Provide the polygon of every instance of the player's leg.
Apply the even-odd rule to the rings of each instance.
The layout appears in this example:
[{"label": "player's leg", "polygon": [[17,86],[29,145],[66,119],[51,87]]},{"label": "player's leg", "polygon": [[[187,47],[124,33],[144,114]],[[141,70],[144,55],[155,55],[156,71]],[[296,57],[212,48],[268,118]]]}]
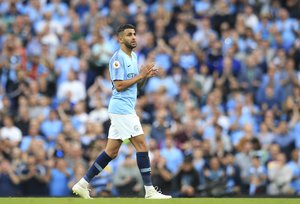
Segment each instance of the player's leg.
[{"label": "player's leg", "polygon": [[84,177],[80,179],[80,181],[75,184],[72,189],[74,193],[84,198],[90,198],[89,193],[88,186],[89,182],[105,168],[109,162],[117,156],[120,147],[122,143],[122,140],[118,139],[108,139],[108,141],[105,149],[96,159],[93,164],[88,170]]},{"label": "player's leg", "polygon": [[122,143],[122,140],[108,139],[108,141],[105,149],[96,159],[93,164],[88,170],[84,177],[84,179],[88,182],[89,182],[106,167],[109,162],[117,156],[119,149]]},{"label": "player's leg", "polygon": [[145,198],[152,199],[168,199],[172,196],[164,195],[161,193],[156,191],[152,184],[151,177],[151,171],[150,162],[148,154],[148,149],[145,138],[144,134],[129,138],[131,139],[129,139],[135,148],[137,153],[136,152],[137,164],[140,170],[144,184],[146,193]]},{"label": "player's leg", "polygon": [[132,143],[136,150],[136,154],[137,164],[140,170],[143,180],[145,186],[152,186],[150,162],[148,154],[148,149],[147,144],[146,144],[144,135],[138,135],[140,136],[133,137],[129,139],[131,143]]}]

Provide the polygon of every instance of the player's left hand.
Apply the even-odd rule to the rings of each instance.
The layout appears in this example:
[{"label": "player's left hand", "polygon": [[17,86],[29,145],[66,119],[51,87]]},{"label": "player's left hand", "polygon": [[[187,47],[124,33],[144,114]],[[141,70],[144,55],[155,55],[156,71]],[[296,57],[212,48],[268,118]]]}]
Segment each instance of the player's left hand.
[{"label": "player's left hand", "polygon": [[158,75],[159,73],[159,69],[157,68],[152,68],[150,72],[148,73],[147,78],[150,78]]},{"label": "player's left hand", "polygon": [[146,64],[141,66],[140,73],[140,75],[144,78],[148,78],[148,74],[149,76],[154,66],[154,63],[148,63]]}]

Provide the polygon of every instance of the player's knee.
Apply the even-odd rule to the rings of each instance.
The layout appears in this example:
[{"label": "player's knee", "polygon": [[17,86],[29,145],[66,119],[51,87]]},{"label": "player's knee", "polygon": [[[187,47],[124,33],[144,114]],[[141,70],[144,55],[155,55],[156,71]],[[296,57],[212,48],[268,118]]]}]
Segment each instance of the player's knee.
[{"label": "player's knee", "polygon": [[118,153],[116,152],[117,153],[113,153],[111,157],[113,159],[115,159],[117,157]]},{"label": "player's knee", "polygon": [[144,152],[148,151],[148,148],[146,142],[141,142],[137,144],[136,147],[137,151],[140,152]]},{"label": "player's knee", "polygon": [[107,151],[106,149],[105,153],[106,152],[108,156],[112,159],[116,158],[118,154],[118,151]]}]

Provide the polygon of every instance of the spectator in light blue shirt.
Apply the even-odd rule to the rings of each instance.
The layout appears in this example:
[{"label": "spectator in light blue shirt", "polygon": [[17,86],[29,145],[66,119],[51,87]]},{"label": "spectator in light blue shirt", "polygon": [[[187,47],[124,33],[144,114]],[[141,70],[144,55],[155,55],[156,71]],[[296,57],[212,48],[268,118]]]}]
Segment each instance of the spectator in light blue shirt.
[{"label": "spectator in light blue shirt", "polygon": [[40,129],[43,135],[45,136],[49,143],[49,146],[55,146],[56,141],[57,137],[62,130],[63,129],[63,125],[61,121],[59,120],[57,116],[57,112],[54,110],[52,110],[49,115],[49,118],[42,122]]},{"label": "spectator in light blue shirt", "polygon": [[186,47],[180,55],[179,60],[179,64],[182,68],[186,70],[192,67],[196,67],[198,63],[198,61],[197,57],[190,47]]},{"label": "spectator in light blue shirt", "polygon": [[183,161],[183,154],[178,148],[174,146],[174,142],[173,142],[172,138],[166,138],[165,144],[167,145],[165,147],[161,149],[161,156],[163,156],[166,160],[166,165],[173,175],[175,175],[181,165]]},{"label": "spectator in light blue shirt", "polygon": [[254,31],[256,34],[260,34],[262,38],[262,39],[267,40],[268,40],[270,33],[269,31],[272,25],[272,24],[269,20],[268,15],[267,13],[263,13],[262,15],[261,13],[260,20],[254,29]]},{"label": "spectator in light blue shirt", "polygon": [[231,128],[232,131],[244,127],[244,125],[249,124],[251,125],[253,130],[256,131],[257,129],[254,117],[251,114],[251,112],[247,111],[242,107],[245,106],[241,103],[237,103],[234,110],[230,113],[229,117]]},{"label": "spectator in light blue shirt", "polygon": [[195,5],[195,12],[196,10],[197,14],[202,15],[204,14],[205,16],[206,11],[207,13],[210,8],[211,8],[211,4],[210,1],[204,0],[200,0],[202,1],[193,1],[194,7]]},{"label": "spectator in light blue shirt", "polygon": [[232,143],[234,146],[237,146],[241,140],[242,138],[246,138],[250,139],[254,137],[253,134],[254,136],[253,132],[253,128],[251,124],[250,123],[246,123],[243,127],[244,128],[241,128],[235,131],[231,134],[230,133],[231,137]]},{"label": "spectator in light blue shirt", "polygon": [[46,5],[43,9],[43,13],[50,12],[52,13],[53,17],[54,20],[63,21],[67,18],[68,11],[68,7],[65,3],[60,0],[52,0],[51,2]]},{"label": "spectator in light blue shirt", "polygon": [[56,163],[55,168],[51,170],[51,178],[49,183],[50,195],[50,196],[61,197],[71,196],[71,191],[68,186],[69,181],[71,180],[74,175],[74,174],[71,168],[68,168],[66,162],[63,158],[58,158],[56,161]]},{"label": "spectator in light blue shirt", "polygon": [[266,186],[267,172],[266,168],[260,164],[260,158],[257,156],[253,156],[252,159],[252,165],[249,170],[250,183],[249,190],[249,195],[264,194],[266,189]]},{"label": "spectator in light blue shirt", "polygon": [[28,6],[22,7],[21,12],[24,14],[28,15],[32,23],[36,22],[42,18],[42,6],[40,1],[31,1],[26,5]]},{"label": "spectator in light blue shirt", "polygon": [[[31,121],[29,129],[29,135],[24,137],[21,142],[20,146],[20,150],[21,148],[22,152],[24,152],[28,151],[30,147],[32,142],[38,140],[42,142],[44,142],[44,138],[38,134],[39,129],[39,125],[37,121]],[[44,150],[48,149],[47,148],[47,146],[45,142],[43,146]]]},{"label": "spectator in light blue shirt", "polygon": [[278,132],[275,136],[274,140],[280,147],[282,151],[288,155],[289,155],[292,149],[292,146],[294,142],[295,137],[292,130],[291,129],[290,130],[286,121],[281,121],[278,126],[277,131]]},{"label": "spectator in light blue shirt", "polygon": [[[279,75],[276,71],[276,66],[275,68],[274,64],[270,64],[268,68],[268,72],[267,74],[263,76],[262,81],[258,90],[256,93],[256,99],[257,103],[261,105],[265,103],[269,106],[267,107],[271,107],[274,105],[279,105],[282,99],[281,96],[282,93],[279,79]],[[267,88],[268,86],[268,91],[266,90]]]},{"label": "spectator in light blue shirt", "polygon": [[281,34],[283,39],[284,44],[283,45],[286,50],[290,50],[288,49],[293,45],[296,38],[295,34],[293,33],[299,30],[299,25],[296,19],[294,19],[290,18],[287,10],[283,8],[279,10],[279,18],[276,22],[275,24],[277,29]]},{"label": "spectator in light blue shirt", "polygon": [[291,186],[293,189],[297,194],[298,195],[300,195],[300,159],[300,154],[299,150],[295,149],[294,149],[291,154],[291,159],[287,164],[288,167],[292,170],[293,174],[293,179],[291,183]]},{"label": "spectator in light blue shirt", "polygon": [[174,1],[154,1],[156,2],[151,5],[149,10],[147,10],[151,13],[156,13],[159,8],[162,7],[163,7],[164,10],[166,10],[166,12],[171,12],[173,8],[174,4]]},{"label": "spectator in light blue shirt", "polygon": [[162,67],[167,73],[171,67],[171,57],[166,53],[158,53],[155,58],[155,62],[156,62],[158,66]]},{"label": "spectator in light blue shirt", "polygon": [[152,93],[157,91],[160,90],[161,87],[164,87],[166,90],[169,97],[173,98],[179,94],[179,88],[177,84],[173,78],[171,77],[173,76],[167,76],[165,71],[164,69],[160,69],[160,72],[159,77],[151,78],[149,80],[146,86],[146,93]]},{"label": "spectator in light blue shirt", "polygon": [[73,56],[72,57],[71,49],[70,51],[67,47],[63,47],[65,48],[62,48],[61,56],[55,61],[55,68],[56,72],[58,75],[58,81],[57,79],[58,85],[67,80],[67,77],[70,70],[77,71],[79,71],[79,59]]},{"label": "spectator in light blue shirt", "polygon": [[300,122],[297,122],[293,128],[293,132],[295,137],[295,144],[296,148],[300,149],[300,137],[298,135],[300,131]]}]

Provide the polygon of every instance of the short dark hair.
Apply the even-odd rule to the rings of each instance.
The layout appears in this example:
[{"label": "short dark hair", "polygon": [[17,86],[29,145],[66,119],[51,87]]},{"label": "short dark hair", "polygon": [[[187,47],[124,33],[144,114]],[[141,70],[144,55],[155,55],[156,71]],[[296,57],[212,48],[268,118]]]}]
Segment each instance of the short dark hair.
[{"label": "short dark hair", "polygon": [[127,29],[134,29],[135,31],[136,27],[134,25],[130,24],[123,24],[125,25],[121,25],[118,29],[117,31],[117,35],[118,35],[122,32]]}]

